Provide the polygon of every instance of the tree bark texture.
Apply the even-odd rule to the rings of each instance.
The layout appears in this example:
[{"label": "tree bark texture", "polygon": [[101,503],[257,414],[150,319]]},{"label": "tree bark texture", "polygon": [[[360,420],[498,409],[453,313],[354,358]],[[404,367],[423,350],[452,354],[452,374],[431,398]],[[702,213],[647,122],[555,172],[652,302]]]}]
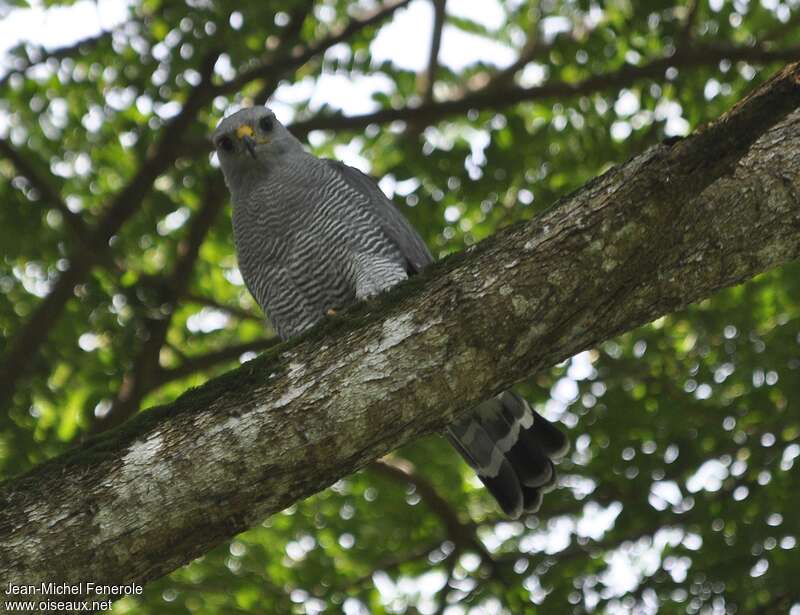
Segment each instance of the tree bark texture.
[{"label": "tree bark texture", "polygon": [[92,581],[110,584],[143,583],[172,571],[216,545],[416,437],[439,430],[461,412],[526,377],[595,344],[800,256],[800,64],[790,65],[718,121],[685,139],[659,145],[605,173],[528,223],[511,228],[435,266],[386,295],[348,310],[290,344],[285,344],[184,395],[171,405],[155,408],[0,487],[0,578],[13,584]]}]

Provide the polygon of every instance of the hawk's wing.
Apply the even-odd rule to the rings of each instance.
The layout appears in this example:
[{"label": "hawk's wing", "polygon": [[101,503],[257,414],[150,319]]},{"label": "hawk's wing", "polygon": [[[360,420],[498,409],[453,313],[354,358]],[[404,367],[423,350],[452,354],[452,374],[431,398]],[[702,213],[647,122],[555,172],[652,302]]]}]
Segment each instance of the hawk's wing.
[{"label": "hawk's wing", "polygon": [[374,207],[374,212],[378,218],[382,229],[386,235],[400,250],[407,262],[407,269],[409,274],[417,273],[425,267],[433,262],[433,258],[422,238],[389,198],[385,195],[373,179],[359,170],[336,160],[326,160],[336,173],[355,191],[365,196]]},{"label": "hawk's wing", "polygon": [[[524,512],[533,512],[538,509],[543,492],[550,489],[555,480],[555,472],[552,461],[563,456],[569,448],[567,439],[557,428],[531,409],[528,403],[516,393],[506,391],[478,406],[474,411],[455,422],[448,429],[448,437],[458,452],[473,468],[506,513],[515,518]],[[433,258],[422,239],[402,214],[369,176],[338,161],[327,160],[333,171],[353,190],[366,197],[378,220],[385,235],[398,247],[405,258],[409,275],[416,272],[433,262]]]}]

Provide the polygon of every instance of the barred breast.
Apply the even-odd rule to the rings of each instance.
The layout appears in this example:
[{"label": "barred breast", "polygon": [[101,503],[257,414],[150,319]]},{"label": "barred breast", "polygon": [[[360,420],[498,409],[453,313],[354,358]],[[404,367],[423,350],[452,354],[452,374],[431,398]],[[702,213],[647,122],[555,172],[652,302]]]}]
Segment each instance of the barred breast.
[{"label": "barred breast", "polygon": [[364,195],[357,193],[320,160],[310,157],[301,164],[285,164],[274,167],[234,195],[234,235],[242,276],[249,289],[282,339],[287,339],[315,324],[331,309],[340,309],[356,301],[354,265],[372,256],[403,263],[403,257],[398,248],[383,232]]}]

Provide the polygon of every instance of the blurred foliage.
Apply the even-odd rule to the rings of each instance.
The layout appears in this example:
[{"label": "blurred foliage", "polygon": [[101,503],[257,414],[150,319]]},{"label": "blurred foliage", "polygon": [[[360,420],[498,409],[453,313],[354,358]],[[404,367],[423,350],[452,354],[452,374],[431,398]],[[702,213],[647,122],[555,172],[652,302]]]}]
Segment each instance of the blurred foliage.
[{"label": "blurred foliage", "polygon": [[[489,40],[525,56],[524,70],[505,76],[490,56],[456,67],[442,61],[436,73],[435,99],[457,98],[482,89],[495,95],[467,114],[387,124],[365,121],[357,131],[336,130],[342,111],[326,102],[322,79],[338,75],[350,83],[376,76],[390,85],[370,94],[373,107],[404,109],[419,103],[420,73],[395,60],[373,58],[374,41],[405,10],[351,34],[343,42],[297,67],[287,62],[294,48],[310,48],[381,5],[337,0],[245,4],[223,0],[142,0],[131,4],[128,21],[80,44],[54,51],[23,43],[4,59],[0,120],[4,147],[0,154],[0,351],[82,252],[81,235],[102,226],[110,206],[126,185],[136,197],[136,208],[115,230],[61,312],[46,322],[47,340],[33,354],[7,412],[0,414],[0,477],[12,476],[67,449],[93,429],[114,406],[132,375],[144,384],[132,408],[160,403],[236,364],[245,347],[271,337],[237,273],[227,205],[212,219],[183,284],[174,270],[219,177],[204,137],[228,108],[273,94],[273,106],[289,123],[315,119],[329,129],[312,132],[309,141],[320,156],[360,156],[439,255],[447,255],[534,214],[599,173],[666,137],[681,134],[718,116],[785,61],[800,54],[800,2],[792,0],[669,2],[665,0],[566,0],[485,2],[487,14],[502,14],[499,25],[450,0],[443,47],[461,31],[479,48]],[[413,468],[408,481],[370,467],[272,518],[145,589],[143,598],[120,600],[113,613],[583,613],[800,613],[798,548],[800,490],[794,463],[800,455],[800,267],[792,264],[608,342],[519,385],[540,411],[568,429],[574,447],[540,513],[514,522],[505,521],[474,477],[439,437],[426,438],[394,454]],[[514,107],[503,104],[504,88],[583,83],[579,95],[558,98],[533,95]],[[0,3],[0,14],[26,9],[17,0]],[[152,177],[140,172],[163,151]],[[454,536],[447,515],[459,517],[461,530]],[[430,12],[429,4],[416,0],[410,10]],[[183,116],[187,121],[178,134],[167,132]],[[215,64],[210,82],[202,77],[207,63]],[[643,69],[668,57],[662,68]]]}]

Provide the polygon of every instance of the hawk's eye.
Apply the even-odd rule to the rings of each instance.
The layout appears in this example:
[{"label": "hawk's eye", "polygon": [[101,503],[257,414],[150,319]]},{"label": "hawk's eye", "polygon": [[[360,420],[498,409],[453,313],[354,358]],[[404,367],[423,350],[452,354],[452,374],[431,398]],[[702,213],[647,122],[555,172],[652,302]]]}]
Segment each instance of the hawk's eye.
[{"label": "hawk's eye", "polygon": [[270,132],[273,128],[273,122],[272,118],[268,116],[263,116],[259,121],[259,126],[263,132]]},{"label": "hawk's eye", "polygon": [[221,149],[229,152],[233,151],[234,147],[233,141],[227,136],[222,136],[217,142],[217,146]]}]

